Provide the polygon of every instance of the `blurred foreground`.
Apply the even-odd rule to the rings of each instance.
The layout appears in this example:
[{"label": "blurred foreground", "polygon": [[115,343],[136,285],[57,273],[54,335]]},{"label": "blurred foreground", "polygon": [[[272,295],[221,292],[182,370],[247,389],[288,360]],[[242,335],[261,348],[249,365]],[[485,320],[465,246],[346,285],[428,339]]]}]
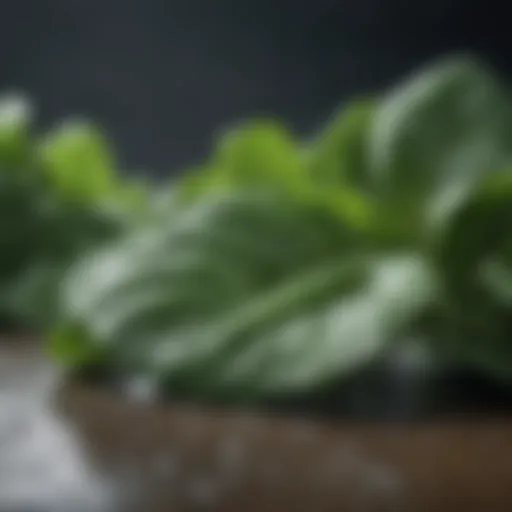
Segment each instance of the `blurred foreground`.
[{"label": "blurred foreground", "polygon": [[247,411],[225,413],[218,410],[189,407],[159,407],[128,402],[110,393],[77,384],[60,387],[58,374],[35,351],[18,346],[3,346],[0,359],[0,403],[0,510],[7,512],[185,511],[192,510],[239,511],[281,510],[294,511],[437,511],[510,511],[512,504],[512,419],[466,423],[445,421],[424,423],[420,426],[354,424],[260,416]]}]

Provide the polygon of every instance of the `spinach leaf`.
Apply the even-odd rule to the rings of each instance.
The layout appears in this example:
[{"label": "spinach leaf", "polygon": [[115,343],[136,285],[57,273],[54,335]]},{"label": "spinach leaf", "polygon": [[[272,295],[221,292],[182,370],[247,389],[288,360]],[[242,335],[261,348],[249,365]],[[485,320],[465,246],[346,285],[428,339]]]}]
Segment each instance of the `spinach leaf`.
[{"label": "spinach leaf", "polygon": [[512,347],[509,334],[512,327],[512,318],[509,299],[510,295],[510,269],[512,241],[512,174],[508,170],[488,177],[462,202],[453,211],[438,239],[433,256],[442,280],[445,295],[442,328],[443,332],[434,340],[441,352],[445,351],[458,361],[469,361],[471,365],[498,377],[512,378]]},{"label": "spinach leaf", "polygon": [[[279,123],[269,120],[260,120],[253,123],[247,123],[231,130],[224,132],[217,142],[215,151],[210,161],[187,175],[177,187],[179,198],[186,202],[217,194],[240,191],[247,195],[262,193],[271,194],[286,201],[290,199],[316,207],[324,208],[343,221],[352,223],[362,229],[368,226],[371,221],[373,212],[371,203],[364,195],[348,184],[336,183],[334,187],[330,180],[322,178],[322,163],[326,158],[330,158],[329,148],[320,147],[318,151],[302,147],[289,131]],[[348,131],[344,130],[347,135],[347,146],[349,146]]]},{"label": "spinach leaf", "polygon": [[368,150],[374,186],[385,203],[385,209],[404,222],[405,227],[411,234],[418,231],[442,199],[449,203],[453,196],[462,193],[475,181],[501,167],[511,156],[511,103],[503,88],[490,72],[477,60],[463,56],[446,58],[416,74],[385,96],[377,110],[371,132]]},{"label": "spinach leaf", "polygon": [[[511,104],[507,93],[493,74],[478,60],[455,55],[420,71],[380,98],[354,101],[338,112],[318,136],[302,142],[278,121],[260,119],[236,127],[217,137],[211,157],[162,191],[151,191],[150,216],[128,216],[129,233],[97,251],[84,225],[63,229],[52,245],[62,254],[72,231],[78,235],[68,254],[89,253],[72,267],[59,299],[63,318],[53,345],[58,358],[71,367],[89,364],[107,364],[113,371],[149,373],[165,387],[196,396],[251,398],[312,389],[358,368],[375,357],[408,330],[430,336],[433,350],[502,378],[512,378],[512,344],[509,340],[512,260],[512,143]],[[78,202],[90,216],[91,205],[111,205],[136,197],[115,174],[115,163],[101,134],[82,125],[77,131],[50,136],[38,154],[63,218],[71,219],[69,202]],[[59,233],[60,213],[43,225],[46,233]],[[47,269],[52,257],[40,257],[35,268]]]},{"label": "spinach leaf", "polygon": [[127,213],[136,196],[117,176],[108,146],[96,129],[86,124],[69,124],[39,141],[32,133],[31,105],[21,98],[9,96],[0,101],[0,316],[8,322],[30,328],[51,325],[57,313],[56,299],[58,285],[70,264],[81,253],[123,231],[128,221]]},{"label": "spinach leaf", "polygon": [[361,192],[369,190],[371,185],[370,179],[368,155],[368,139],[378,105],[376,100],[354,100],[339,111],[314,140],[309,146],[308,165],[315,181],[321,182],[327,185],[341,188],[346,187],[354,188]]},{"label": "spinach leaf", "polygon": [[255,191],[268,190],[283,193],[299,193],[303,190],[306,170],[297,142],[289,131],[278,122],[268,119],[262,119],[248,123],[244,123],[229,130],[225,130],[215,139],[214,152],[208,162],[189,172],[181,186],[183,196],[187,199],[199,198],[212,193],[242,189]]},{"label": "spinach leaf", "polygon": [[91,343],[104,344],[112,365],[125,371],[147,372],[188,393],[224,397],[238,392],[244,398],[295,391],[323,384],[341,373],[352,371],[376,356],[387,342],[402,332],[433,298],[434,282],[427,265],[413,255],[390,256],[384,259],[368,257],[357,234],[321,209],[264,195],[260,196],[237,194],[193,204],[166,225],[152,231],[144,231],[85,260],[74,269],[66,285],[65,298],[70,325],[85,325]]},{"label": "spinach leaf", "polygon": [[109,195],[115,186],[116,178],[116,163],[113,158],[113,153],[104,135],[94,126],[87,122],[81,121],[67,121],[54,130],[45,135],[39,147],[40,158],[49,180],[55,189],[64,197],[72,201],[102,198]]}]

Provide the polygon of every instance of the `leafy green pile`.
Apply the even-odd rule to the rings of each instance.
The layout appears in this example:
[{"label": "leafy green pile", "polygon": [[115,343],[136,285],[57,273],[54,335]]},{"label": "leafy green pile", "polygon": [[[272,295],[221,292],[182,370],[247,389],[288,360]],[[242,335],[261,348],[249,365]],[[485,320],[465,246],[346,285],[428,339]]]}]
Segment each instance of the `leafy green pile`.
[{"label": "leafy green pile", "polygon": [[[381,97],[359,99],[340,110],[317,137],[303,142],[277,121],[262,119],[237,127],[218,138],[211,158],[168,187],[145,220],[132,228],[82,257],[72,266],[61,288],[59,322],[50,342],[54,355],[71,369],[102,366],[117,374],[143,374],[158,386],[186,396],[247,400],[303,392],[325,386],[357,370],[412,337],[424,339],[434,354],[503,379],[512,379],[511,309],[512,305],[512,114],[509,93],[483,64],[465,56],[445,59],[414,75]],[[69,172],[77,162],[95,170],[109,161],[97,151],[83,159],[68,155],[54,146],[50,154],[52,180],[61,197],[76,193],[96,206],[97,186],[109,197],[116,188],[98,178],[94,185],[74,181]]]},{"label": "leafy green pile", "polygon": [[58,285],[70,265],[81,253],[116,236],[126,229],[131,213],[142,208],[144,197],[143,190],[130,183],[121,182],[113,161],[107,140],[95,127],[81,121],[69,122],[42,136],[33,134],[30,104],[21,96],[9,95],[1,99],[0,106],[0,314],[3,329],[15,327],[38,329],[51,325],[57,314]]}]

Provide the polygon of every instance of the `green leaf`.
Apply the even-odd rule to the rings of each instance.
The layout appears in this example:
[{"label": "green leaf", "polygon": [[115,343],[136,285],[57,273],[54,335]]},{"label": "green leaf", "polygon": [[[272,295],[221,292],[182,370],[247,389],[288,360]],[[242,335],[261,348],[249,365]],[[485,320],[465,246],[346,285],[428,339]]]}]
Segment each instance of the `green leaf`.
[{"label": "green leaf", "polygon": [[249,123],[245,123],[229,130],[225,130],[216,138],[213,155],[208,162],[189,171],[179,185],[179,197],[186,202],[214,194],[222,194],[239,190],[257,193],[264,191],[282,195],[301,195],[307,188],[308,178],[305,165],[296,140],[285,127],[273,120],[261,119]]},{"label": "green leaf", "polygon": [[481,181],[479,186],[473,188],[471,194],[466,194],[453,211],[437,234],[434,253],[442,271],[446,287],[451,297],[461,301],[480,301],[483,291],[480,270],[481,266],[490,259],[503,257],[508,252],[512,242],[512,173],[508,169],[501,173],[496,173]]},{"label": "green leaf", "polygon": [[46,326],[53,320],[56,307],[53,301],[60,278],[75,257],[106,240],[116,236],[126,226],[128,210],[135,210],[141,203],[141,191],[119,180],[115,172],[114,161],[104,135],[90,124],[83,122],[65,123],[38,142],[33,141],[30,135],[31,121],[30,103],[20,95],[9,95],[0,100],[0,279],[1,315],[13,319],[27,328]]},{"label": "green leaf", "polygon": [[107,241],[114,239],[125,229],[123,219],[97,208],[90,210],[71,204],[65,206],[50,202],[45,210],[41,209],[38,216],[26,221],[32,238],[19,241],[17,245],[11,242],[9,257],[18,261],[18,271],[3,283],[5,299],[4,306],[14,318],[27,329],[42,331],[53,325],[57,318],[59,309],[58,298],[58,289],[65,274],[76,258]]},{"label": "green leaf", "polygon": [[46,136],[39,147],[39,155],[51,184],[60,193],[62,198],[72,201],[78,200],[88,202],[105,198],[112,194],[117,184],[115,171],[116,167],[115,161],[108,143],[102,132],[88,122],[80,121],[68,121]]},{"label": "green leaf", "polygon": [[512,307],[512,269],[511,265],[500,260],[491,259],[482,265],[482,278],[488,291],[492,294],[493,298],[507,307]]},{"label": "green leaf", "polygon": [[[372,220],[373,210],[370,201],[361,193],[351,186],[338,183],[334,184],[320,176],[320,166],[317,174],[312,172],[313,157],[301,148],[293,137],[282,125],[270,120],[258,120],[253,123],[249,123],[224,133],[217,143],[216,150],[210,162],[191,171],[179,185],[179,197],[186,202],[215,194],[240,191],[254,194],[262,191],[287,200],[291,199],[312,206],[324,208],[344,221],[365,230]],[[314,158],[319,166],[323,158],[322,149]],[[347,146],[351,143],[347,136]]]},{"label": "green leaf", "polygon": [[398,216],[411,218],[411,230],[421,225],[424,207],[437,199],[437,195],[444,192],[447,187],[463,188],[467,183],[497,169],[510,155],[511,146],[510,132],[510,102],[500,85],[482,64],[471,58],[462,56],[447,58],[417,73],[385,97],[376,113],[370,136],[369,155],[375,187],[386,200],[389,208],[395,207]]},{"label": "green leaf", "polygon": [[110,364],[126,371],[149,372],[187,393],[225,397],[235,395],[246,398],[300,390],[321,385],[369,361],[406,328],[433,297],[434,282],[427,266],[415,256],[391,256],[387,259],[367,258],[357,235],[323,210],[269,197],[237,195],[213,199],[192,205],[166,225],[146,230],[87,259],[75,268],[66,284],[65,296],[70,322],[86,326],[90,338],[108,347],[113,355]]},{"label": "green leaf", "polygon": [[433,254],[443,285],[445,297],[440,315],[442,319],[441,326],[433,342],[441,353],[448,353],[452,359],[468,363],[491,376],[510,380],[512,376],[512,345],[510,341],[510,331],[512,327],[512,317],[510,313],[510,284],[508,280],[512,250],[512,173],[507,171],[489,176],[454,208],[438,234]]},{"label": "green leaf", "polygon": [[304,180],[304,190],[302,197],[319,204],[324,204],[343,219],[352,223],[362,230],[368,230],[375,223],[376,209],[374,200],[370,194],[368,178],[369,178],[367,156],[367,140],[376,107],[376,101],[367,99],[354,101],[337,113],[322,132],[308,146],[305,157],[310,177],[309,181]]},{"label": "green leaf", "polygon": [[358,100],[350,103],[334,116],[327,126],[312,143],[309,149],[308,161],[313,178],[330,186],[355,188],[361,191],[369,190],[369,175],[367,147],[369,134],[378,104],[373,100]]},{"label": "green leaf", "polygon": [[8,290],[6,307],[19,322],[24,324],[25,328],[41,328],[41,326],[47,326],[56,320],[55,315],[58,310],[57,301],[58,283],[63,277],[64,273],[64,269],[55,265],[43,264],[38,262],[35,266],[26,268],[21,276],[15,280],[10,290]]},{"label": "green leaf", "polygon": [[[279,324],[273,324],[259,340],[238,353],[233,359],[225,361],[220,369],[215,369],[215,378],[221,378],[224,385],[235,386],[245,374],[257,381],[257,390],[263,393],[299,391],[306,391],[337,377],[353,372],[370,362],[386,348],[386,343],[396,341],[410,328],[434,295],[434,280],[427,267],[422,261],[410,254],[402,254],[385,258],[366,261],[366,266],[359,261],[362,269],[352,262],[337,268],[342,272],[354,273],[359,270],[365,272],[359,287],[347,288],[319,308],[313,308],[283,322],[282,315],[278,317]],[[245,313],[253,314],[251,303],[245,309]]]},{"label": "green leaf", "polygon": [[224,133],[218,139],[212,161],[213,167],[218,170],[230,184],[248,187],[271,187],[288,189],[301,186],[305,173],[305,169],[297,142],[285,127],[273,120],[260,119],[235,128]]},{"label": "green leaf", "polygon": [[48,352],[55,360],[65,360],[71,368],[76,370],[88,367],[92,364],[100,363],[105,356],[101,349],[102,347],[93,343],[88,339],[86,330],[82,327],[78,325],[68,325],[64,327],[59,327],[54,330],[50,336],[48,342]]}]

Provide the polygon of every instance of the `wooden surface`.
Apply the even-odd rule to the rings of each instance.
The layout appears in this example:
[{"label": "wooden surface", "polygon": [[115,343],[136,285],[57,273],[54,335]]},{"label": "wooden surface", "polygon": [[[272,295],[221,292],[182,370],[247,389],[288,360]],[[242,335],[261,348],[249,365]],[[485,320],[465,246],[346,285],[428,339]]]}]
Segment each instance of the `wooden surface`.
[{"label": "wooden surface", "polygon": [[77,384],[69,385],[36,352],[4,349],[0,362],[0,511],[127,511],[145,512],[209,510],[214,511],[392,511],[422,512],[465,511],[512,511],[512,416],[467,422],[457,421],[424,422],[415,425],[385,424],[363,424],[261,415],[245,411],[220,411],[181,406],[150,406],[126,401],[113,393]]}]

